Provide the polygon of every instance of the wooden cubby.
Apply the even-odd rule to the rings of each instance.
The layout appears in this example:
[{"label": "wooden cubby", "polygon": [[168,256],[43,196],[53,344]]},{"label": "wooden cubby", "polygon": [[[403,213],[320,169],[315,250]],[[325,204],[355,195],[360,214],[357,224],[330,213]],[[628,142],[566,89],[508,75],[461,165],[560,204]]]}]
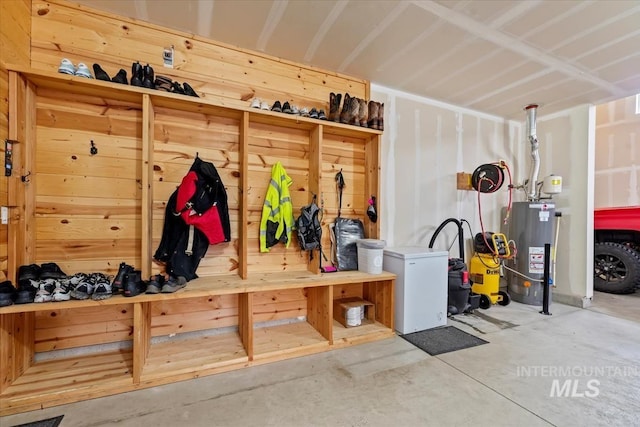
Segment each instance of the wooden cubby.
[{"label": "wooden cubby", "polygon": [[[199,277],[177,293],[78,301],[17,305],[0,308],[0,416],[163,384],[386,338],[393,335],[393,273],[371,274],[355,271],[321,274],[318,252],[311,261],[294,240],[289,248],[279,245],[267,253],[259,253],[258,226],[272,164],[280,160],[294,182],[291,191],[295,213],[316,194],[323,196],[325,227],[337,213],[334,174],[342,168],[348,183],[343,200],[342,215],[363,218],[368,238],[379,236],[379,225],[366,220],[367,197],[379,193],[380,131],[255,109],[226,106],[213,101],[60,74],[14,68],[9,71],[10,95],[10,138],[19,141],[14,154],[15,174],[9,181],[9,195],[12,212],[9,232],[10,276],[14,278],[18,265],[56,261],[69,275],[81,271],[114,274],[122,261],[140,268],[145,278],[161,270],[151,259],[161,236],[166,201],[187,171],[196,155],[215,164],[227,189],[233,241],[210,247],[198,270]],[[356,296],[375,304],[375,320],[348,329],[333,319],[333,300]],[[328,233],[324,233],[323,246],[329,247]],[[99,154],[88,154],[92,143]],[[30,174],[26,183],[20,177]]]}]

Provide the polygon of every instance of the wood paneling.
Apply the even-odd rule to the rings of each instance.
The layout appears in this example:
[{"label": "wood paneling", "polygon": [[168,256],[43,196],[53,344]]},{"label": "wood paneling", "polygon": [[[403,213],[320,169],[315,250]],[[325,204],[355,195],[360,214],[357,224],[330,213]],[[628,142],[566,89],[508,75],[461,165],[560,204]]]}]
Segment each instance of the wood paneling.
[{"label": "wood paneling", "polygon": [[[67,57],[74,62],[99,63],[112,77],[121,67],[130,72],[132,62],[150,63],[158,74],[166,75],[181,82],[188,81],[201,96],[218,100],[226,105],[235,106],[247,106],[253,97],[260,97],[271,104],[276,100],[292,102],[296,105],[328,109],[329,92],[347,91],[356,97],[365,97],[367,85],[365,81],[268,56],[257,52],[252,52],[210,41],[195,36],[85,8],[81,12],[69,3],[57,1],[39,1],[33,1],[32,13],[33,35],[31,64],[35,68],[55,71],[62,57]],[[175,47],[174,69],[161,67],[162,47],[171,45]]]}]

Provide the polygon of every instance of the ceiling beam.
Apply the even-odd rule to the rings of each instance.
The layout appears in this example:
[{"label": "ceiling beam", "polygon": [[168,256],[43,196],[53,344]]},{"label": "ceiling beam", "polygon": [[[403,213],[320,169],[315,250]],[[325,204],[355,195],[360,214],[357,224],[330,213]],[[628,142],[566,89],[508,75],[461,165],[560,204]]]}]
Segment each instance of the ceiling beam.
[{"label": "ceiling beam", "polygon": [[201,36],[209,38],[211,37],[211,27],[213,20],[214,0],[198,0],[197,7],[198,10],[197,15],[197,31]]},{"label": "ceiling beam", "polygon": [[261,33],[258,39],[256,48],[260,51],[264,52],[266,50],[266,46],[269,40],[279,23],[288,5],[288,0],[275,0],[273,3]]},{"label": "ceiling beam", "polygon": [[353,50],[345,59],[338,68],[338,71],[343,72],[362,52],[376,38],[411,4],[404,1],[401,2],[389,13],[385,17]]},{"label": "ceiling beam", "polygon": [[344,10],[348,3],[348,0],[340,0],[335,3],[332,9],[327,16],[316,33],[309,46],[304,56],[304,61],[309,62],[314,57],[318,47],[328,32]]},{"label": "ceiling beam", "polygon": [[463,14],[455,11],[433,1],[420,1],[414,0],[414,4],[450,23],[473,34],[478,37],[491,42],[502,48],[510,50],[527,57],[531,60],[542,64],[575,79],[584,80],[604,89],[615,95],[622,96],[626,94],[624,90],[584,70],[563,61],[514,37],[508,35],[487,25],[476,21]]}]

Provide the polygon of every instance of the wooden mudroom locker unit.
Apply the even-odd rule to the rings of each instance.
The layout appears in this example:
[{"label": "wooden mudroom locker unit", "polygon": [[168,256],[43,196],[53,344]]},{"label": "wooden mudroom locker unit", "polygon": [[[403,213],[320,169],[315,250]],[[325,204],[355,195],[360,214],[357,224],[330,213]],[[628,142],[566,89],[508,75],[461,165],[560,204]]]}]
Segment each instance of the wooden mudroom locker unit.
[{"label": "wooden mudroom locker unit", "polygon": [[[347,185],[343,194],[342,215],[363,220],[368,238],[379,238],[380,228],[365,215],[368,197],[376,195],[380,204],[380,155],[381,131],[252,108],[252,97],[328,109],[329,92],[346,93],[368,99],[369,82],[296,64],[59,1],[17,1],[12,12],[24,33],[15,31],[14,48],[29,53],[2,57],[1,88],[7,92],[6,134],[14,143],[14,174],[3,180],[11,219],[4,235],[7,249],[5,273],[12,281],[20,264],[55,262],[68,274],[98,272],[114,274],[122,261],[141,269],[145,278],[161,270],[151,259],[161,237],[166,203],[197,155],[215,165],[228,192],[232,242],[210,246],[197,272],[200,277],[176,293],[92,300],[24,304],[0,308],[0,416],[133,390],[392,337],[395,275],[357,272],[320,273],[319,256],[301,252],[295,238],[289,249],[280,244],[267,253],[259,253],[259,222],[273,163],[281,162],[293,180],[291,193],[295,214],[317,194],[323,205],[323,246],[329,249],[328,226],[337,215],[338,202],[334,175],[342,169]],[[56,73],[61,58],[88,64],[99,63],[114,74],[119,68],[130,69],[132,62],[151,63],[159,73],[191,84],[202,97],[193,97]],[[375,305],[375,319],[349,329],[333,319],[334,300],[359,296]],[[163,69],[159,59],[164,46],[175,46],[176,68]]]}]

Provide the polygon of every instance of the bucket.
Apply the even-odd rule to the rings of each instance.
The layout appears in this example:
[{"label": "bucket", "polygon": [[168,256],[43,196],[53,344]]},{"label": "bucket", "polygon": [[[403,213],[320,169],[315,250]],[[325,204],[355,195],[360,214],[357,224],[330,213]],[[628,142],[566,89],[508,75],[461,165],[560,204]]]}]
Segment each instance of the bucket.
[{"label": "bucket", "polygon": [[358,269],[359,271],[371,274],[382,274],[383,256],[383,250],[386,244],[385,240],[367,239],[360,239],[356,241],[358,258]]}]

